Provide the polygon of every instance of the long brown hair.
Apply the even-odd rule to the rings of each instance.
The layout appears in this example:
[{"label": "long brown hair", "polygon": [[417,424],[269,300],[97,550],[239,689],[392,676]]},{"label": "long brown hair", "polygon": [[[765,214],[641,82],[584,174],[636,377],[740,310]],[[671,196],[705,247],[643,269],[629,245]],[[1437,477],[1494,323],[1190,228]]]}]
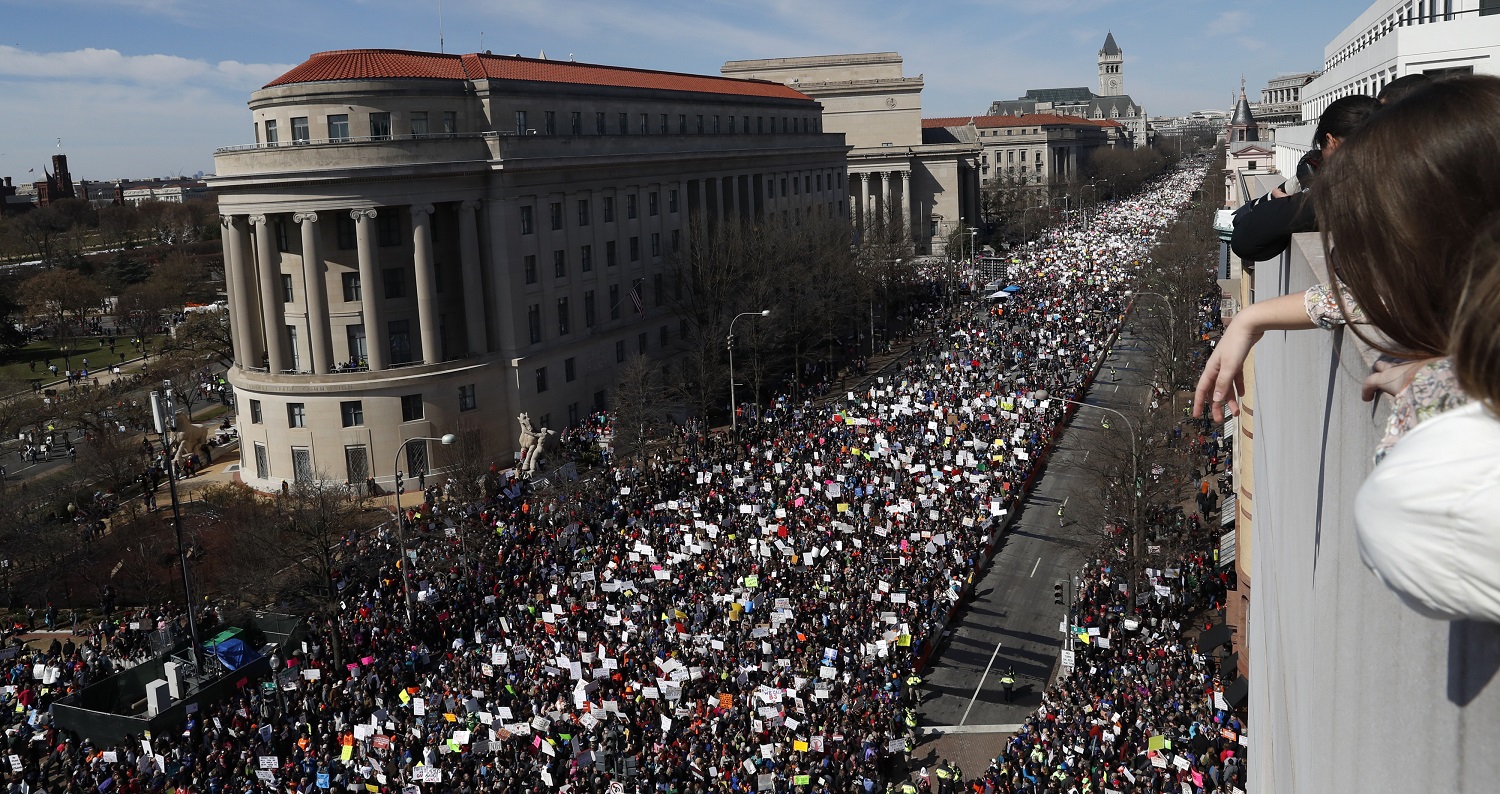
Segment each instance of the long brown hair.
[{"label": "long brown hair", "polygon": [[1480,233],[1474,244],[1470,277],[1456,312],[1450,336],[1450,347],[1454,372],[1465,392],[1475,399],[1483,401],[1493,411],[1500,412],[1500,213],[1496,213],[1490,224]]},{"label": "long brown hair", "polygon": [[1330,268],[1383,338],[1373,338],[1355,325],[1350,330],[1381,351],[1404,356],[1441,356],[1449,354],[1449,334],[1466,285],[1470,283],[1472,243],[1491,215],[1500,210],[1500,77],[1467,76],[1438,81],[1377,112],[1339,148],[1321,173],[1314,201]]}]

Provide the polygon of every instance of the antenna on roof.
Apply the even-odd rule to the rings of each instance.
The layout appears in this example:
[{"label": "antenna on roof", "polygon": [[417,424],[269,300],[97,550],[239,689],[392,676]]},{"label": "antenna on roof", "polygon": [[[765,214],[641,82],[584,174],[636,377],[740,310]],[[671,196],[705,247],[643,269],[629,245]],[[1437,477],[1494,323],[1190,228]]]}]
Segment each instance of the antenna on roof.
[{"label": "antenna on roof", "polygon": [[440,49],[440,53],[445,53],[445,49],[442,14],[442,1],[438,0],[438,17],[439,27]]},{"label": "antenna on roof", "polygon": [[540,50],[539,53],[538,59],[543,60],[547,59],[546,53],[545,55],[545,50]]}]

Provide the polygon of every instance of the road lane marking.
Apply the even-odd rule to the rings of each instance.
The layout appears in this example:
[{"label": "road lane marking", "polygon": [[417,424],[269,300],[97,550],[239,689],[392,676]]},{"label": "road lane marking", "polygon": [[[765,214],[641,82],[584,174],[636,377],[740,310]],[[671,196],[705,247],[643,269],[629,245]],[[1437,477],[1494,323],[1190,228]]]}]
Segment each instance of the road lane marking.
[{"label": "road lane marking", "polygon": [[973,695],[960,720],[959,725],[963,726],[981,690],[985,680],[1002,645],[1002,643],[997,642],[995,649],[980,679]]},{"label": "road lane marking", "polygon": [[1034,566],[1029,578],[1034,576],[1039,566],[1042,557],[1039,557],[1034,565]]}]

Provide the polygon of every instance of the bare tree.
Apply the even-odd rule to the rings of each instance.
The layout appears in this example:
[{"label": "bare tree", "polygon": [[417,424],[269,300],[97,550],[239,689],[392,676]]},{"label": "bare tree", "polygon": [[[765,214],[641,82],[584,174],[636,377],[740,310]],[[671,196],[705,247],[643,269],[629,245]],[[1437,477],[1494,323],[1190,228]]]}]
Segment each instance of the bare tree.
[{"label": "bare tree", "polygon": [[616,458],[620,460],[631,460],[651,441],[659,437],[669,425],[674,403],[656,364],[647,357],[638,355],[629,359],[623,367],[613,395],[613,445]]}]

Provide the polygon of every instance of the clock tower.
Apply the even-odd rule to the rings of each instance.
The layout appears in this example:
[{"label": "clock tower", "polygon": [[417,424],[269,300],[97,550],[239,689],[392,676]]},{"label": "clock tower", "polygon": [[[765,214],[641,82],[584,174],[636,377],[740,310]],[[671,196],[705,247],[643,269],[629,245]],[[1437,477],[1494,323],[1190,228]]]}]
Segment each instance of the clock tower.
[{"label": "clock tower", "polygon": [[1098,54],[1099,86],[1098,95],[1103,96],[1119,96],[1125,94],[1123,71],[1123,53],[1116,43],[1110,31]]}]

